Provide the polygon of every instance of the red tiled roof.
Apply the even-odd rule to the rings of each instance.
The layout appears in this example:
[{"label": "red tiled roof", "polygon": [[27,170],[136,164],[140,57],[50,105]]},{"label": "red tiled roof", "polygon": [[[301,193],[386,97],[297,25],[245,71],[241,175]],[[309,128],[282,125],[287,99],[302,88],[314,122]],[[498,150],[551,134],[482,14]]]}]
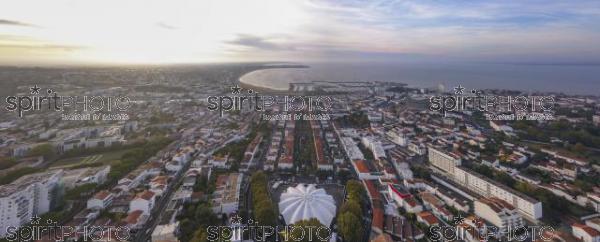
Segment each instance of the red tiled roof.
[{"label": "red tiled roof", "polygon": [[380,193],[375,185],[372,181],[368,180],[364,180],[365,187],[366,187],[370,197],[375,200],[376,199],[380,199],[381,194]]},{"label": "red tiled roof", "polygon": [[202,192],[194,192],[191,194],[191,198],[194,199],[199,199],[203,197],[204,195],[204,193]]},{"label": "red tiled roof", "polygon": [[383,231],[384,227],[384,214],[383,205],[381,201],[379,200],[375,200],[372,202],[373,208],[372,223],[372,227],[374,227],[379,229]]},{"label": "red tiled roof", "polygon": [[151,182],[159,184],[163,184],[163,185],[167,184],[167,181],[168,177],[166,176],[158,176],[153,179],[152,180]]},{"label": "red tiled roof", "polygon": [[148,166],[151,168],[161,168],[162,166],[163,165],[159,162],[153,161],[155,162],[148,163]]},{"label": "red tiled roof", "polygon": [[405,197],[405,202],[411,207],[416,207],[418,204],[416,200],[412,197],[407,197],[406,199]]},{"label": "red tiled roof", "polygon": [[131,224],[137,224],[141,215],[143,214],[143,211],[139,210],[136,210],[132,212],[128,214],[128,215],[124,220],[126,223]]},{"label": "red tiled roof", "polygon": [[600,232],[586,225],[582,224],[581,224],[576,223],[571,226],[578,228],[579,228],[585,232],[592,237],[596,237],[600,236]]},{"label": "red tiled roof", "polygon": [[429,225],[431,225],[439,223],[439,221],[434,215],[427,211],[425,211],[418,214],[416,215],[419,217]]},{"label": "red tiled roof", "polygon": [[364,160],[355,160],[353,161],[355,165],[355,166],[359,173],[368,173],[370,172],[370,168],[369,170],[368,166]]},{"label": "red tiled roof", "polygon": [[409,193],[404,193],[399,190],[399,188],[398,190],[394,184],[389,184],[389,185],[394,193],[396,193],[400,198],[404,199],[413,196]]},{"label": "red tiled roof", "polygon": [[216,186],[218,187],[222,186],[226,184],[229,178],[229,176],[224,174],[225,175],[219,175],[216,180]]},{"label": "red tiled roof", "polygon": [[111,195],[111,193],[105,190],[101,190],[103,191],[100,191],[94,195],[94,198],[99,200],[103,200],[107,198],[107,197]]},{"label": "red tiled roof", "polygon": [[503,209],[514,210],[515,210],[515,207],[507,202],[499,198],[495,197],[487,197],[479,200],[481,202],[487,205],[488,206],[497,213],[501,212]]},{"label": "red tiled roof", "polygon": [[372,242],[393,242],[393,240],[390,235],[386,234],[382,234],[378,236],[374,239],[370,241]]},{"label": "red tiled roof", "polygon": [[146,200],[150,200],[153,196],[154,198],[155,193],[151,191],[147,190],[146,191],[139,193],[136,195],[136,198],[140,198]]}]

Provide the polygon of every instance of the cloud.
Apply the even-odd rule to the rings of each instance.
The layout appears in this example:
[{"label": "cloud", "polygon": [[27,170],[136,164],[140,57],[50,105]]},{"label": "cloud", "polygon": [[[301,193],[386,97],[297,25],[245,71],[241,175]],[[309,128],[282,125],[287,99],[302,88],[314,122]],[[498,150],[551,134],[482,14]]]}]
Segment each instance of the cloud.
[{"label": "cloud", "polygon": [[80,50],[89,48],[84,46],[79,45],[61,44],[42,40],[29,37],[16,35],[10,35],[0,34],[0,51],[18,50],[21,51],[35,51],[58,52],[68,52]]},{"label": "cloud", "polygon": [[[484,2],[476,1],[390,0],[373,0],[369,1],[357,0],[338,1],[332,0],[308,0],[314,19],[320,19],[305,29],[309,32],[296,36],[297,39],[311,34],[318,36],[311,39],[333,46],[342,53],[360,53],[352,56],[367,56],[376,57],[381,53],[390,53],[391,55],[382,55],[382,59],[397,56],[413,58],[400,53],[412,53],[437,59],[492,60],[518,58],[545,59],[549,57],[565,59],[579,59],[583,54],[588,59],[600,59],[600,48],[593,43],[600,41],[600,29],[596,23],[600,20],[600,6],[597,2],[584,0],[575,4],[569,1],[551,1],[535,0],[511,2],[493,0]],[[328,48],[321,49],[324,54],[330,52]]]},{"label": "cloud", "polygon": [[241,47],[249,48],[257,50],[276,51],[292,51],[296,49],[293,46],[289,45],[276,43],[268,40],[264,38],[256,36],[244,34],[239,34],[237,38],[231,41],[227,42],[228,44],[236,46]]},{"label": "cloud", "polygon": [[0,25],[10,25],[14,26],[31,27],[38,27],[35,25],[31,24],[17,21],[2,19],[0,19]]},{"label": "cloud", "polygon": [[14,49],[33,50],[37,50],[58,51],[74,51],[79,50],[87,48],[82,46],[68,45],[46,44],[0,44],[0,49]]},{"label": "cloud", "polygon": [[[89,59],[136,61],[222,61],[242,59],[295,60],[307,57],[324,60],[339,59],[361,61],[365,59],[417,59],[483,61],[504,61],[527,58],[533,61],[550,59],[573,60],[600,60],[600,24],[600,5],[597,0],[580,0],[575,3],[570,0],[532,0],[510,1],[500,0],[478,1],[462,0],[450,1],[428,0],[252,0],[188,1],[184,0],[158,1],[141,10],[137,4],[124,4],[116,0],[92,0],[79,4],[70,4],[68,0],[47,0],[44,8],[48,17],[30,12],[30,2],[37,4],[34,0],[21,0],[0,10],[0,15],[12,20],[0,20],[0,25],[33,26],[27,22],[44,24],[45,29],[4,28],[0,34],[0,43],[19,45],[11,48],[20,50],[48,48],[74,50],[70,45],[90,46]],[[40,43],[3,38],[2,34],[20,35],[47,41]],[[79,21],[50,16],[68,14]],[[116,38],[104,38],[108,32]],[[131,17],[132,10],[136,10],[136,18]],[[105,17],[108,12],[112,18]]]},{"label": "cloud", "polygon": [[174,30],[178,28],[174,26],[166,23],[164,22],[159,22],[155,24],[157,25],[155,26],[159,26],[157,27],[169,30]]}]

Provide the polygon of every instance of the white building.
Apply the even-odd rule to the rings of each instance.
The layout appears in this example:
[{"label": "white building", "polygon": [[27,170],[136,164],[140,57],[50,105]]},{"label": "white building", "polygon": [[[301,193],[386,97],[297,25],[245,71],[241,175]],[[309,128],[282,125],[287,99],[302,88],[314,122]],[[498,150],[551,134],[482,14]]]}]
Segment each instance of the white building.
[{"label": "white building", "polygon": [[388,184],[388,190],[389,196],[395,201],[398,206],[404,208],[406,212],[411,213],[418,213],[423,211],[423,206],[408,192],[403,189],[403,188],[396,184]]},{"label": "white building", "polygon": [[542,203],[517,191],[473,171],[460,167],[456,167],[454,177],[453,175],[453,180],[473,192],[485,197],[497,197],[507,202],[518,209],[521,214],[526,218],[533,221],[536,221],[542,217]]},{"label": "white building", "polygon": [[572,225],[572,230],[573,236],[579,239],[584,242],[600,242],[600,232],[586,225],[576,223]]},{"label": "white building", "polygon": [[[17,227],[30,222],[32,217],[41,215],[50,211],[54,202],[57,197],[56,191],[61,188],[61,179],[63,172],[62,170],[55,170],[46,172],[33,174],[24,176],[9,184],[0,186],[0,228]],[[5,237],[7,231],[4,229],[0,229],[0,238]]]},{"label": "white building", "polygon": [[405,162],[393,162],[394,165],[398,174],[400,175],[402,179],[407,180],[413,179],[413,173],[411,169],[409,164]]},{"label": "white building", "polygon": [[230,214],[237,211],[239,207],[239,202],[241,185],[243,174],[239,173],[233,173],[226,175],[221,175],[217,177],[216,185],[216,189],[213,194],[212,207],[213,212],[218,213]]},{"label": "white building", "polygon": [[136,187],[150,175],[151,175],[151,172],[147,169],[140,169],[143,167],[138,167],[138,168],[128,174],[123,178],[118,181],[118,186],[122,187],[123,188],[128,188],[124,190],[127,190]]},{"label": "white building", "polygon": [[434,168],[455,182],[473,192],[485,197],[497,197],[507,202],[518,209],[521,214],[526,218],[532,221],[536,221],[542,217],[542,203],[502,184],[480,174],[460,166],[461,162],[457,155],[440,151],[433,147],[429,147],[429,161]]},{"label": "white building", "polygon": [[229,157],[228,155],[222,156],[213,155],[208,161],[209,164],[216,168],[229,169],[230,165],[229,167],[228,159]]},{"label": "white building", "polygon": [[182,164],[181,164],[174,160],[171,160],[173,161],[169,161],[165,166],[165,169],[170,172],[175,173],[179,172],[183,167]]},{"label": "white building", "polygon": [[107,179],[108,175],[110,171],[110,165],[99,167],[90,167],[65,171],[62,179],[64,184],[66,188],[71,188],[87,184],[95,183],[96,184],[103,184]]},{"label": "white building", "polygon": [[278,169],[282,170],[287,170],[292,169],[294,165],[293,166],[293,161],[287,157],[283,157],[279,159],[278,165]]},{"label": "white building", "polygon": [[179,222],[174,222],[176,223],[173,223],[161,225],[156,226],[156,227],[152,233],[151,237],[151,241],[156,242],[174,242],[179,241],[176,236],[179,225]]},{"label": "white building", "polygon": [[147,190],[145,191],[137,194],[135,198],[130,202],[130,206],[129,210],[130,212],[139,210],[140,212],[141,210],[143,215],[150,215],[150,213],[154,205],[155,201],[155,194],[152,192]]},{"label": "white building", "polygon": [[490,197],[477,200],[474,202],[475,214],[480,217],[489,222],[493,225],[500,229],[498,231],[506,232],[510,230],[514,230],[524,225],[523,220],[517,209],[513,206],[507,202],[501,199],[494,197]]},{"label": "white building", "polygon": [[340,139],[343,147],[346,154],[350,160],[363,160],[365,159],[363,154],[360,150],[356,144],[356,142],[350,137],[343,137]]},{"label": "white building", "polygon": [[431,165],[440,170],[446,173],[454,174],[454,168],[461,165],[461,159],[455,154],[443,151],[439,149],[432,147],[428,147],[428,155],[429,161]]},{"label": "white building", "polygon": [[183,152],[181,152],[178,153],[173,156],[172,160],[177,162],[178,164],[183,165],[190,161],[191,157],[190,153],[181,151]]},{"label": "white building", "polygon": [[427,148],[423,145],[412,142],[408,144],[408,149],[413,152],[417,154],[418,155],[425,155]]},{"label": "white building", "polygon": [[591,193],[591,192],[586,194],[587,200],[587,202],[591,208],[592,207],[596,212],[600,212],[600,193]]},{"label": "white building", "polygon": [[114,195],[106,190],[102,190],[94,195],[92,198],[88,199],[87,204],[87,208],[89,209],[98,210],[102,210],[108,207],[112,202],[114,198]]},{"label": "white building", "polygon": [[404,130],[396,129],[394,129],[387,132],[386,135],[390,141],[391,141],[394,143],[403,147],[407,146],[409,142],[409,139]]},{"label": "white building", "polygon": [[593,115],[593,119],[592,119],[594,124],[599,125],[600,125],[600,115]]},{"label": "white building", "polygon": [[366,147],[370,150],[371,150],[373,154],[376,159],[386,158],[387,157],[384,149],[380,141],[377,140],[373,137],[363,137],[361,140],[363,144]]},{"label": "white building", "polygon": [[335,202],[332,196],[326,193],[324,189],[318,188],[313,184],[308,185],[304,184],[299,184],[295,187],[288,187],[286,191],[281,196],[279,204],[279,211],[285,220],[286,224],[290,225],[302,220],[307,220],[313,218],[319,219],[320,223],[326,226],[329,226],[335,216],[336,210]]}]

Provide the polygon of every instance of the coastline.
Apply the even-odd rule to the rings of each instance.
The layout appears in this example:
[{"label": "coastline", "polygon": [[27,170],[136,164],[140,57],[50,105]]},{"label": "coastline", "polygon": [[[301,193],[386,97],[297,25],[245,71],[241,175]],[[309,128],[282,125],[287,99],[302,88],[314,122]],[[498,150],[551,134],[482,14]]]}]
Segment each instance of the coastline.
[{"label": "coastline", "polygon": [[299,68],[297,69],[304,68],[310,68],[309,66],[303,65],[280,65],[282,66],[272,65],[274,66],[265,65],[263,68],[251,71],[244,74],[238,78],[238,82],[239,82],[241,87],[247,89],[252,89],[256,91],[262,92],[275,93],[288,93],[289,91],[289,86],[288,89],[283,89],[271,88],[267,86],[254,84],[247,81],[243,81],[244,76],[248,75],[255,72],[264,70],[273,69],[283,69],[292,68],[294,69]]},{"label": "coastline", "polygon": [[288,90],[275,89],[257,85],[246,83],[248,82],[243,82],[240,80],[237,81],[240,83],[240,87],[244,88],[245,89],[251,89],[255,91],[255,92],[274,93],[287,93],[290,91]]}]

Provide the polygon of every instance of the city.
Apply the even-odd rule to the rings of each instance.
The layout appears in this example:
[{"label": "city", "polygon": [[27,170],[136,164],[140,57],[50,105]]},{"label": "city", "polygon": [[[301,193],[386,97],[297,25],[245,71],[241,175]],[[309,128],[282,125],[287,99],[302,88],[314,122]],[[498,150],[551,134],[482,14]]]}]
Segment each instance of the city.
[{"label": "city", "polygon": [[[226,239],[230,241],[263,240],[300,241],[297,234],[277,230],[258,233],[240,229],[254,225],[283,228],[287,225],[307,226],[312,225],[327,228],[314,235],[322,241],[433,241],[437,239],[478,241],[482,238],[497,240],[518,236],[531,240],[596,241],[600,236],[600,188],[596,178],[600,171],[600,141],[600,97],[536,93],[554,97],[553,119],[505,121],[487,120],[481,112],[465,110],[453,112],[431,111],[430,97],[438,95],[455,95],[455,90],[444,90],[443,86],[431,88],[412,88],[400,83],[380,82],[319,82],[291,84],[288,92],[261,90],[260,95],[325,96],[330,98],[328,109],[307,117],[308,111],[296,111],[294,102],[276,102],[268,109],[257,111],[252,108],[219,112],[208,110],[208,96],[229,96],[254,88],[243,83],[213,81],[235,79],[248,72],[269,67],[258,64],[210,66],[207,70],[187,69],[87,69],[55,71],[65,78],[58,80],[61,95],[126,95],[131,101],[126,120],[64,120],[63,114],[52,109],[26,112],[23,118],[7,111],[1,122],[2,160],[1,219],[2,235],[7,240],[26,237],[48,242],[49,233],[25,233],[23,229],[38,226],[66,226],[73,230],[61,233],[61,240],[200,241]],[[78,78],[103,77],[115,80],[92,89],[77,85]],[[119,85],[119,76],[152,76],[126,86]],[[34,75],[38,70],[8,67],[6,73]],[[26,95],[32,85],[24,83],[15,87]],[[488,95],[508,95],[502,90],[483,90]],[[462,232],[448,238],[448,227]],[[525,232],[530,227],[542,228],[533,233]],[[264,118],[265,114],[277,115],[281,118]],[[526,228],[516,234],[515,228]],[[510,91],[515,96],[526,94]]]},{"label": "city", "polygon": [[449,242],[600,242],[600,24],[600,0],[490,0],[482,1],[444,0],[3,0],[0,9],[0,242],[262,242]]}]

